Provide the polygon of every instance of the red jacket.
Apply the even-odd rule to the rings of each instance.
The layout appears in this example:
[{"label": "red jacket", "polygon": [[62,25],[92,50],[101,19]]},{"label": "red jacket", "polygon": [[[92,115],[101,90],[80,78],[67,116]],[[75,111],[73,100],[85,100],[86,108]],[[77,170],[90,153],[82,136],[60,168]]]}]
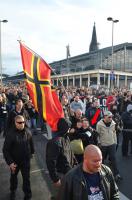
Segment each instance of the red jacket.
[{"label": "red jacket", "polygon": [[111,95],[112,96],[108,96],[106,103],[106,107],[107,105],[109,112],[111,110],[111,106],[115,104],[116,99],[115,96]]}]

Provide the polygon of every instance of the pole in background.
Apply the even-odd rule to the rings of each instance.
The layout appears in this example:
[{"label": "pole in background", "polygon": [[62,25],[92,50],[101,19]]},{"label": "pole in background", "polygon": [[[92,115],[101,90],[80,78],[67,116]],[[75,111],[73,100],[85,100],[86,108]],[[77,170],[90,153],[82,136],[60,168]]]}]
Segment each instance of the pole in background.
[{"label": "pole in background", "polygon": [[126,48],[126,44],[124,47],[124,69],[123,69],[125,73],[126,69],[126,51],[127,53]]},{"label": "pole in background", "polygon": [[0,20],[0,83],[2,88],[2,48],[1,35],[1,23],[4,22],[2,23],[7,23],[9,21],[7,20]]},{"label": "pole in background", "polygon": [[111,87],[113,90],[114,84],[114,62],[113,57],[114,47],[113,49],[114,45],[113,47],[114,35],[114,23],[120,22],[118,21],[120,20],[115,20],[111,17],[108,17],[107,20],[112,22],[112,44],[111,57],[111,75],[110,73],[111,81]]},{"label": "pole in background", "polygon": [[69,43],[66,47],[66,59],[67,73],[71,72],[70,71],[69,67],[70,69],[70,60],[69,62],[70,54],[70,50]]}]

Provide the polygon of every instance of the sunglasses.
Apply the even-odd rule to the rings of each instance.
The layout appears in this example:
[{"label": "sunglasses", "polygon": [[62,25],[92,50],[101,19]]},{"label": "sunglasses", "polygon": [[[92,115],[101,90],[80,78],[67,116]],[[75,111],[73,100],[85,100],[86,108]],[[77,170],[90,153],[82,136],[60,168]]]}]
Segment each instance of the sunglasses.
[{"label": "sunglasses", "polygon": [[107,117],[110,118],[112,118],[112,116]]},{"label": "sunglasses", "polygon": [[19,124],[24,124],[25,122],[26,121],[22,121],[20,122],[15,122]]}]

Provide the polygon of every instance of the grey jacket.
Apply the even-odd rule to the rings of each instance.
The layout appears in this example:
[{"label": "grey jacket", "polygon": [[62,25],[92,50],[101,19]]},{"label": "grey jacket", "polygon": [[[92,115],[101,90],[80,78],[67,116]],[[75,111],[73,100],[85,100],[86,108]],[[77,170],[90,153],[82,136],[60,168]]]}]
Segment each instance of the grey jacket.
[{"label": "grey jacket", "polygon": [[116,125],[114,121],[112,120],[111,124],[108,128],[103,121],[103,119],[101,119],[97,124],[97,125],[96,129],[99,135],[99,139],[98,143],[102,145],[100,146],[107,146],[115,144],[117,144],[116,128],[115,125]]}]

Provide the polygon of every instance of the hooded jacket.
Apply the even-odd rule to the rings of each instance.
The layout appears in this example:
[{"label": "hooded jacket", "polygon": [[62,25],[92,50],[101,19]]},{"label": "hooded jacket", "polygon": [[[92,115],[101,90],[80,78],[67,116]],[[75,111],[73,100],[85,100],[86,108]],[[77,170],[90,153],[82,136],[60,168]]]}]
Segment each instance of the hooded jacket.
[{"label": "hooded jacket", "polygon": [[103,119],[101,119],[97,124],[96,130],[97,130],[99,137],[99,142],[101,145],[102,146],[107,146],[115,144],[117,144],[117,139],[115,125],[115,121],[114,123],[113,119],[109,127],[107,127],[103,121]]},{"label": "hooded jacket", "polygon": [[64,174],[66,174],[74,165],[76,161],[73,153],[71,149],[69,137],[67,136],[67,132],[69,128],[68,124],[62,117],[59,121],[57,126],[58,130],[55,134],[57,136],[48,141],[46,148],[46,162],[49,173],[51,178],[53,182],[57,182],[60,178],[59,173]]},{"label": "hooded jacket", "polygon": [[[80,163],[80,165],[73,169],[64,176],[60,190],[57,200],[88,200],[87,184],[86,183],[83,173],[82,165]],[[113,175],[111,171],[107,166],[104,165],[103,164],[99,173],[100,177],[100,188],[103,194],[104,199],[107,200],[119,200],[119,193],[118,188],[114,180],[114,179]]]}]

